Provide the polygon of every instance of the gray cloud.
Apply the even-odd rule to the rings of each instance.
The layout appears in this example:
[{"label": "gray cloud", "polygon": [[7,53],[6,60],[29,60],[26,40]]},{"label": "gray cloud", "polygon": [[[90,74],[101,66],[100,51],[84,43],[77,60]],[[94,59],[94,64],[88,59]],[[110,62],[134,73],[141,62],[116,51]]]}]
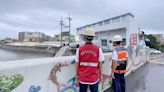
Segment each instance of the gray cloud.
[{"label": "gray cloud", "polygon": [[[98,21],[109,18],[110,17],[129,12],[131,12],[134,14],[138,24],[142,29],[145,29],[152,32],[155,30],[159,30],[163,31],[159,33],[164,32],[164,28],[163,24],[164,18],[163,19],[164,13],[163,14],[164,6],[164,1],[162,0],[130,0],[114,0],[116,1],[110,0],[1,0],[0,3],[0,38],[17,36],[16,34],[21,31],[39,31],[44,32],[51,35],[60,32],[60,30],[58,21],[59,21],[61,16],[66,18],[70,13],[73,19],[72,24],[72,30],[75,34],[75,28],[81,26]],[[65,18],[63,20],[67,21]],[[2,33],[4,34],[6,35],[2,35]]]}]

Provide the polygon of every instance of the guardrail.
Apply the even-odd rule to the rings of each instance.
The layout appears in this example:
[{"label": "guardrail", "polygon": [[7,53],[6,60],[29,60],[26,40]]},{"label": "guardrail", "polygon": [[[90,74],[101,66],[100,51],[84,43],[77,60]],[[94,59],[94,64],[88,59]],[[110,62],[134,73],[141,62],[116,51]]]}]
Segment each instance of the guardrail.
[{"label": "guardrail", "polygon": [[158,59],[164,57],[164,53],[160,53],[162,54],[150,54],[149,58],[150,56],[150,60],[153,60]]},{"label": "guardrail", "polygon": [[[34,59],[22,60],[10,61],[0,62],[0,92],[68,92],[66,91],[73,92],[78,92],[78,87],[76,86],[75,69],[75,65],[74,56],[67,56],[65,57],[58,57],[46,58]],[[127,68],[127,71],[126,76],[147,62],[148,60],[146,53],[144,50],[140,50],[136,51],[132,50],[133,51],[128,51],[129,55],[129,64]],[[112,64],[110,59],[111,57],[111,53],[105,53],[105,61],[103,65],[103,82],[101,85],[100,90],[104,90],[108,89],[111,85],[111,82],[109,78],[109,75],[111,71],[111,64]]]}]

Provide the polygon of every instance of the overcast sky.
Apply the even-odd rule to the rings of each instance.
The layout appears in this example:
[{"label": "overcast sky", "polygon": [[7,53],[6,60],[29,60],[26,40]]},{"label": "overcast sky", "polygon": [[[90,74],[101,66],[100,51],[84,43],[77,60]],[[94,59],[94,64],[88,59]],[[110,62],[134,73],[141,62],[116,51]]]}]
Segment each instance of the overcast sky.
[{"label": "overcast sky", "polygon": [[43,32],[49,35],[53,36],[54,34],[58,34],[60,31],[60,27],[58,21],[60,21],[60,18],[63,17],[65,22],[66,25],[68,21],[65,17],[69,16],[70,14],[73,19],[72,22],[72,33],[76,33],[75,28],[91,23],[112,17],[129,12],[130,12],[134,15],[137,22],[137,23],[141,29],[144,29],[146,33],[164,33],[164,1],[162,0],[0,0],[0,39],[2,39],[6,37],[12,37],[16,38],[19,31],[36,31]]}]

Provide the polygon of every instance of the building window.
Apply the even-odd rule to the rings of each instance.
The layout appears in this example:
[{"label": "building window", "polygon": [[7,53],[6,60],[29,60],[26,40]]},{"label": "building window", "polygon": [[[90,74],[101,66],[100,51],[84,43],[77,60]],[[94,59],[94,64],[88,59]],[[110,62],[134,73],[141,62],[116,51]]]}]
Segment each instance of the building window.
[{"label": "building window", "polygon": [[104,24],[110,24],[110,20],[106,20],[105,22],[104,20]]},{"label": "building window", "polygon": [[126,39],[123,39],[122,44],[123,45],[125,46],[126,44]]},{"label": "building window", "polygon": [[97,24],[92,24],[91,27],[95,27],[96,25]]},{"label": "building window", "polygon": [[112,43],[112,40],[109,40],[109,43]]},{"label": "building window", "polygon": [[102,26],[103,24],[104,23],[101,22],[97,23],[97,26]]},{"label": "building window", "polygon": [[32,35],[32,33],[28,33],[28,35]]},{"label": "building window", "polygon": [[28,40],[31,42],[34,40],[32,38]]},{"label": "building window", "polygon": [[114,18],[116,19],[112,19],[112,23],[115,23],[120,21],[120,18]]},{"label": "building window", "polygon": [[107,46],[107,39],[102,39],[101,42],[102,47],[103,46]]},{"label": "building window", "polygon": [[128,18],[125,16],[124,16],[122,17],[122,21],[124,21]]}]

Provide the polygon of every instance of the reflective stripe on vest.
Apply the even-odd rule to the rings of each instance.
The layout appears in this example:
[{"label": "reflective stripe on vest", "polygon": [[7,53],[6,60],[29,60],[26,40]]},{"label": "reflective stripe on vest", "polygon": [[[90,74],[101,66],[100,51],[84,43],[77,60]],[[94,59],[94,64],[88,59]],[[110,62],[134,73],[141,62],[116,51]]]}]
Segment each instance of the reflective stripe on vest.
[{"label": "reflective stripe on vest", "polygon": [[98,65],[98,63],[85,62],[80,62],[80,66],[84,66],[97,67]]},{"label": "reflective stripe on vest", "polygon": [[119,59],[116,61],[121,62],[126,60],[126,58],[125,58],[123,59]]}]

